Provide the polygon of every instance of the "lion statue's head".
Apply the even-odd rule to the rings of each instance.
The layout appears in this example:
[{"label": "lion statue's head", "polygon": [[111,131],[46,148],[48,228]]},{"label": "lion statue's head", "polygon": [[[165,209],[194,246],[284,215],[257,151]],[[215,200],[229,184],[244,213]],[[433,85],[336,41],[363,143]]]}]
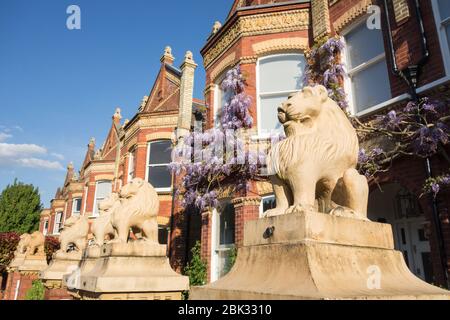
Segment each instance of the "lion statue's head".
[{"label": "lion statue's head", "polygon": [[328,99],[328,93],[326,88],[320,85],[313,87],[306,87],[301,91],[290,95],[286,101],[278,108],[278,119],[283,126],[286,134],[288,136],[303,134],[310,132],[314,126],[317,119],[323,110],[324,106]]},{"label": "lion statue's head", "polygon": [[25,253],[26,249],[29,244],[31,240],[31,235],[27,233],[25,233],[21,235],[20,238],[17,248],[18,253],[22,254]]},{"label": "lion statue's head", "polygon": [[117,193],[111,193],[110,196],[103,200],[98,203],[98,207],[100,214],[101,215],[102,215],[111,211],[112,208],[120,204],[119,194]]},{"label": "lion statue's head", "polygon": [[300,91],[290,95],[287,100],[278,107],[278,119],[283,126],[287,139],[280,142],[270,151],[268,169],[270,174],[276,173],[284,176],[290,166],[303,162],[306,157],[317,157],[318,162],[330,163],[342,158],[348,159],[356,165],[359,147],[356,132],[345,113],[336,102],[329,98],[327,89],[323,86],[318,85],[313,87],[307,86]]},{"label": "lion statue's head", "polygon": [[63,228],[61,230],[67,229],[74,225],[80,218],[81,217],[77,216],[74,215],[64,221]]},{"label": "lion statue's head", "polygon": [[137,212],[141,215],[157,215],[159,208],[159,203],[158,196],[155,190],[151,184],[147,182],[140,178],[135,178],[127,184],[121,188],[120,192],[120,196],[124,203],[124,210],[132,211]]}]

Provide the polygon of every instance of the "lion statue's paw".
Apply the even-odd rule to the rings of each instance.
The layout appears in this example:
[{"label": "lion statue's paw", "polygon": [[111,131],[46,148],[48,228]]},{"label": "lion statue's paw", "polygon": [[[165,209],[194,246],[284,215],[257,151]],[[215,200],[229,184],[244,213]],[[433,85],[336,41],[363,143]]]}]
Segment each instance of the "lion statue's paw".
[{"label": "lion statue's paw", "polygon": [[342,206],[338,206],[332,210],[331,211],[329,214],[332,216],[343,217],[356,219],[365,220],[369,221],[368,220],[367,218],[359,214],[353,210],[349,208]]},{"label": "lion statue's paw", "polygon": [[267,218],[283,215],[285,214],[285,210],[276,208],[268,210],[263,214],[264,219],[265,218]]},{"label": "lion statue's paw", "polygon": [[286,210],[285,214],[303,213],[307,212],[316,211],[314,206],[305,206],[301,204],[297,204],[292,206]]}]

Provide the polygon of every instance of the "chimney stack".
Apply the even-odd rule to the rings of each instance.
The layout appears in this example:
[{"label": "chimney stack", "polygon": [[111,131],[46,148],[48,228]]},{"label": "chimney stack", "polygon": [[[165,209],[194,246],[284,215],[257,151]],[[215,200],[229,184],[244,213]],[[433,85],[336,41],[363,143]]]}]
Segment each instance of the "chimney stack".
[{"label": "chimney stack", "polygon": [[180,93],[179,110],[177,137],[177,139],[184,136],[189,133],[191,127],[192,111],[195,69],[197,68],[197,64],[193,61],[193,55],[191,51],[186,51],[185,58],[181,67],[182,74],[181,79]]}]

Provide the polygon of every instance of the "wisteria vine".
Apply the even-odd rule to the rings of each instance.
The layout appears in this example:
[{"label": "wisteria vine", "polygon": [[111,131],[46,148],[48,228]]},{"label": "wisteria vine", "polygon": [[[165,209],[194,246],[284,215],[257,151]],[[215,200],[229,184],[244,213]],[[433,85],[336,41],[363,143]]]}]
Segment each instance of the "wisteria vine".
[{"label": "wisteria vine", "polygon": [[[228,98],[219,115],[219,127],[205,131],[195,130],[185,137],[183,142],[178,144],[174,151],[174,159],[170,166],[173,172],[178,176],[182,175],[182,189],[177,191],[182,195],[182,207],[194,206],[202,210],[209,208],[217,208],[220,204],[218,198],[225,193],[230,194],[248,191],[248,182],[257,177],[258,169],[258,154],[248,150],[245,139],[240,138],[239,133],[252,128],[253,122],[249,109],[252,102],[251,97],[245,93],[245,79],[239,66],[227,71],[221,86],[222,90],[227,93]],[[218,148],[223,149],[223,153],[217,152]]]}]

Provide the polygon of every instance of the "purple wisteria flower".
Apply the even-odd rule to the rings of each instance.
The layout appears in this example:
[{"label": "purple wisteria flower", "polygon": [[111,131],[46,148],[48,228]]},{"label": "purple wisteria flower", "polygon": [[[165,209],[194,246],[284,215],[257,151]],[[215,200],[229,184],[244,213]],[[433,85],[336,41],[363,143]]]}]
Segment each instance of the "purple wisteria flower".
[{"label": "purple wisteria flower", "polygon": [[240,69],[236,67],[227,72],[221,86],[223,90],[227,92],[228,99],[222,109],[220,117],[220,128],[214,128],[204,132],[194,131],[184,139],[184,143],[177,146],[174,151],[173,162],[169,166],[176,175],[182,175],[182,185],[184,189],[182,203],[183,207],[194,206],[202,210],[209,208],[215,208],[219,205],[217,189],[228,186],[233,186],[237,192],[248,190],[249,186],[247,182],[258,174],[260,159],[257,154],[251,153],[245,148],[245,144],[236,133],[243,129],[250,129],[254,123],[249,110],[252,102],[251,97],[244,93],[245,81]]}]

